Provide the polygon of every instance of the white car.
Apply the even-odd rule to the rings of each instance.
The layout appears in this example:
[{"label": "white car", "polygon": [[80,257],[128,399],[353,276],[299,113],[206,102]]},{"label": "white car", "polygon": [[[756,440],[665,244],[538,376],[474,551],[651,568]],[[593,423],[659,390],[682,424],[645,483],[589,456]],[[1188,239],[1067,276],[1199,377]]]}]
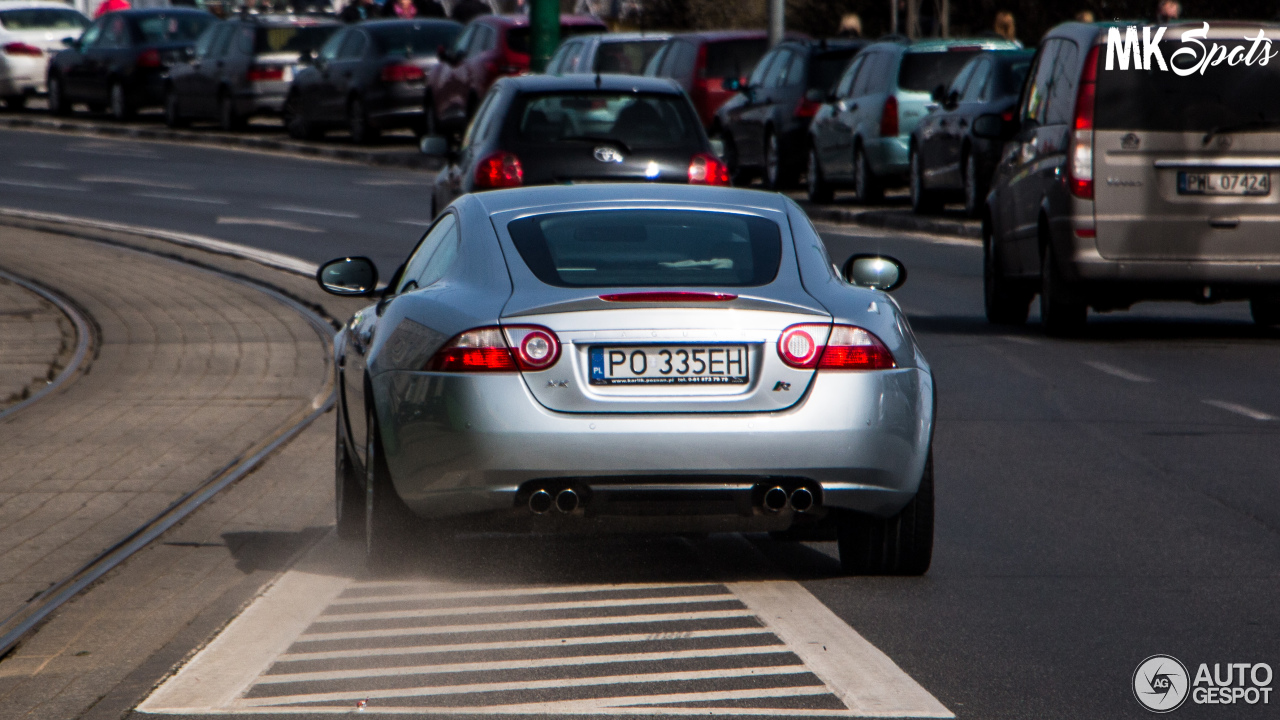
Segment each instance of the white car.
[{"label": "white car", "polygon": [[50,58],[64,47],[64,40],[77,38],[90,23],[89,19],[79,11],[64,3],[41,0],[2,0],[0,4],[0,98],[9,110],[22,109],[31,95],[45,92],[48,65]]}]

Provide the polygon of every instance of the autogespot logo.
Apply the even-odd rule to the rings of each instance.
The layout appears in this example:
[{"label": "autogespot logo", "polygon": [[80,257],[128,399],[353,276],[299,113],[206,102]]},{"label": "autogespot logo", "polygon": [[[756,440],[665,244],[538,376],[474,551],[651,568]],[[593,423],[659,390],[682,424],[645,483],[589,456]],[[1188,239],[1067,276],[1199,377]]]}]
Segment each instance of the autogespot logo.
[{"label": "autogespot logo", "polygon": [[1135,697],[1142,706],[1155,713],[1165,713],[1176,709],[1184,703],[1188,696],[1189,677],[1185,666],[1174,657],[1166,655],[1154,655],[1141,662],[1133,675],[1132,684]]}]

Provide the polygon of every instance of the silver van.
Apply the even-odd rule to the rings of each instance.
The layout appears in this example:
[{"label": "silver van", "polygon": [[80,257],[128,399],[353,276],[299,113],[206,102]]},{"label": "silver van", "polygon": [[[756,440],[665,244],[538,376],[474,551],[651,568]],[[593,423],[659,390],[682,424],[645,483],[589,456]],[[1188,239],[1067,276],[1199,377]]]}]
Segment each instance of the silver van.
[{"label": "silver van", "polygon": [[[1119,43],[1108,70],[1108,33],[1114,28],[1122,40],[1129,28],[1107,24],[1066,23],[1048,32],[1040,46],[1012,122],[994,115],[976,119],[974,133],[1007,139],[983,216],[985,297],[988,320],[998,323],[1024,323],[1033,296],[1040,294],[1042,321],[1047,333],[1065,335],[1083,329],[1089,308],[1099,311],[1126,309],[1141,300],[1250,301],[1254,321],[1264,325],[1280,324],[1280,195],[1272,189],[1280,170],[1280,62],[1257,63],[1258,51],[1248,54],[1260,30],[1268,39],[1280,39],[1280,26],[1235,22],[1210,22],[1207,37],[1183,43],[1183,32],[1204,30],[1203,22],[1169,25],[1158,48],[1168,70],[1138,42],[1138,56],[1150,56],[1150,68],[1121,68]],[[1193,66],[1216,43],[1233,60],[1182,75],[1173,69]]]}]

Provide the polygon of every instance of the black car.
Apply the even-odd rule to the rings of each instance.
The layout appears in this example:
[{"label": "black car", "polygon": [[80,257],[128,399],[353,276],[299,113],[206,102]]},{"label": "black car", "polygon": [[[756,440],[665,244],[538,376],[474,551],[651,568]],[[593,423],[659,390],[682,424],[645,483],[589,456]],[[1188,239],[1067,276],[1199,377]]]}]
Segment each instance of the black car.
[{"label": "black car", "polygon": [[917,212],[937,212],[950,196],[959,195],[963,198],[966,214],[974,218],[979,213],[1003,146],[1002,140],[976,137],[972,131],[974,119],[985,114],[1003,114],[1010,121],[1035,52],[1026,50],[998,50],[981,53],[968,62],[948,88],[935,94],[936,107],[921,120],[911,137],[910,154],[910,189],[913,209]]},{"label": "black car", "polygon": [[165,121],[173,128],[193,119],[217,119],[223,130],[238,130],[254,115],[278,115],[282,110],[289,86],[295,74],[342,25],[335,20],[281,15],[256,15],[246,14],[208,28],[195,43],[194,55],[188,62],[175,65],[171,70],[165,98]]},{"label": "black car", "polygon": [[715,155],[692,103],[677,84],[666,79],[607,74],[555,76],[540,75],[503,78],[494,84],[480,106],[456,153],[449,153],[444,137],[428,136],[421,145],[425,153],[451,155],[448,167],[437,176],[433,198],[433,214],[461,195],[478,190],[555,183],[628,181],[728,185],[728,169]]},{"label": "black car", "polygon": [[311,66],[299,71],[290,86],[283,111],[285,124],[292,136],[299,139],[314,139],[328,129],[347,127],[356,143],[367,143],[376,140],[382,130],[408,128],[423,133],[423,102],[426,70],[438,61],[437,51],[440,46],[450,46],[463,27],[458,22],[440,19],[370,21],[340,29],[323,45]]},{"label": "black car", "polygon": [[761,59],[744,87],[737,79],[726,80],[724,87],[739,92],[717,111],[712,133],[723,138],[726,158],[736,183],[743,184],[760,175],[769,189],[791,187],[798,181],[804,169],[810,122],[844,69],[866,42],[858,40],[794,40],[781,43]]},{"label": "black car", "polygon": [[76,40],[52,59],[48,72],[49,109],[55,114],[64,115],[70,113],[74,103],[86,103],[93,112],[108,108],[115,119],[122,120],[131,117],[139,108],[162,105],[164,101],[165,79],[169,68],[186,60],[196,40],[217,18],[201,10],[174,8],[157,8],[111,12],[98,19]]}]

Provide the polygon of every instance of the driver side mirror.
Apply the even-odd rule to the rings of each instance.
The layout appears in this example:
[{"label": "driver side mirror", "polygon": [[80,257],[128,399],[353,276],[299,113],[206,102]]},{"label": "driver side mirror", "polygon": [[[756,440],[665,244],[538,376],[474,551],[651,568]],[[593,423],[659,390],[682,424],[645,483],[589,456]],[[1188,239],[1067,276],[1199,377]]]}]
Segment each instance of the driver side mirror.
[{"label": "driver side mirror", "polygon": [[895,290],[905,283],[907,272],[905,266],[895,258],[876,254],[856,254],[848,259],[842,269],[842,277],[851,284],[887,292]]},{"label": "driver side mirror", "polygon": [[378,272],[373,262],[365,257],[347,257],[328,261],[317,270],[316,279],[321,288],[328,293],[341,296],[360,297],[373,295],[378,281]]}]

